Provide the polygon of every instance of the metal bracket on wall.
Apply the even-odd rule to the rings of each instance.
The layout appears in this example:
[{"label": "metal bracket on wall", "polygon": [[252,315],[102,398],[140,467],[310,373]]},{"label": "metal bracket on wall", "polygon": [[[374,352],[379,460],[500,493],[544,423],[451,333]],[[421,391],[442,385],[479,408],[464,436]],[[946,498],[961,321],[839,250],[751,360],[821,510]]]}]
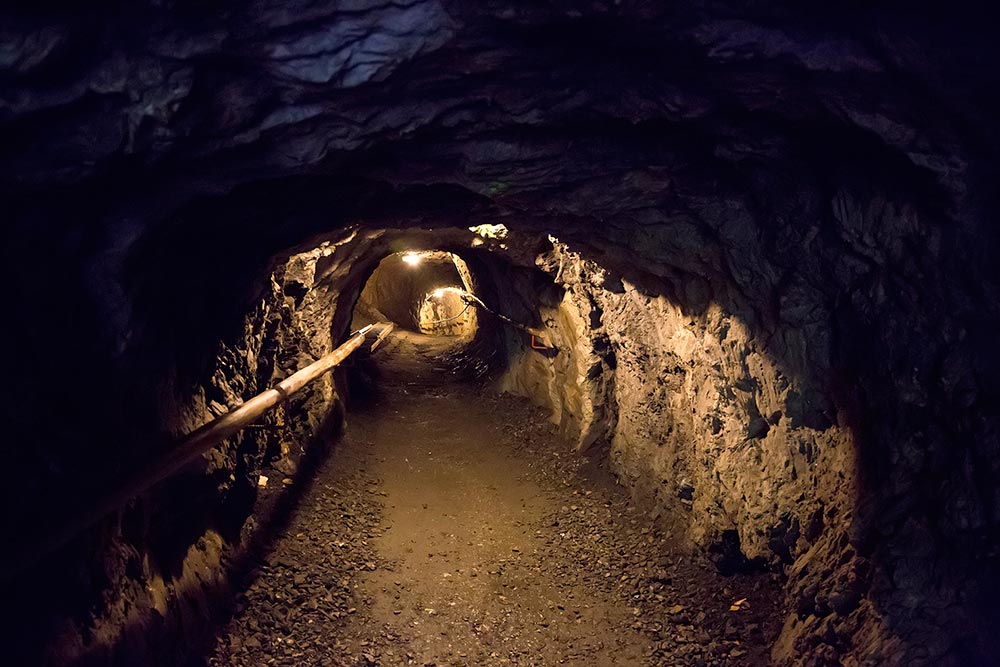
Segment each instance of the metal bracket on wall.
[{"label": "metal bracket on wall", "polygon": [[544,346],[536,345],[536,337],[533,333],[531,336],[531,348],[538,350],[549,350],[554,349]]}]

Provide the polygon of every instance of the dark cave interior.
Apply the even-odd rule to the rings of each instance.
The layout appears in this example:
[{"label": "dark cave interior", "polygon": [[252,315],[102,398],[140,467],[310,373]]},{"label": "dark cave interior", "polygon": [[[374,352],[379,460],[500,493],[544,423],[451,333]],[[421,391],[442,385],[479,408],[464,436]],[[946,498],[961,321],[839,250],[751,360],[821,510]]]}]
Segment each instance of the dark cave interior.
[{"label": "dark cave interior", "polygon": [[[997,244],[1000,61],[990,23],[974,3],[924,9],[901,3],[806,7],[793,3],[516,2],[256,0],[248,3],[148,0],[83,7],[61,1],[0,9],[0,196],[5,214],[2,273],[8,299],[4,531],[10,541],[3,596],[19,613],[9,624],[12,665],[187,664],[182,646],[199,646],[232,568],[266,522],[260,472],[297,480],[349,424],[359,369],[341,368],[58,549],[35,557],[31,549],[73,508],[99,496],[198,427],[327,354],[363,325],[386,320],[412,335],[454,337],[457,363],[480,391],[522,396],[547,414],[561,438],[609,472],[648,521],[724,574],[763,572],[780,579],[778,633],[768,648],[773,665],[1000,665],[995,599],[1000,593],[1000,373]],[[458,290],[475,295],[488,308],[470,307]],[[735,657],[693,664],[753,664]]]}]

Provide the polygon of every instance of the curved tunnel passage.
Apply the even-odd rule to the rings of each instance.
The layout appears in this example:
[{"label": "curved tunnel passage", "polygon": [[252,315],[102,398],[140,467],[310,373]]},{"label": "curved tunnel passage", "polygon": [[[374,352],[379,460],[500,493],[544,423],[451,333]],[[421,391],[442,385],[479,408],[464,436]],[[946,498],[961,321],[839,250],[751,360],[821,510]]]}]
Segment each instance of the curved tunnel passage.
[{"label": "curved tunnel passage", "polygon": [[357,329],[368,324],[383,321],[419,333],[470,338],[475,335],[477,324],[476,310],[464,295],[474,296],[471,271],[463,260],[452,253],[437,251],[409,252],[389,255],[381,261],[361,291],[352,320],[352,328]]},{"label": "curved tunnel passage", "polygon": [[[8,217],[2,268],[11,311],[23,325],[7,329],[11,383],[4,405],[11,479],[3,488],[4,526],[17,545],[41,543],[68,512],[122,482],[189,432],[332,350],[351,330],[367,281],[398,253],[453,253],[467,264],[470,291],[509,322],[476,309],[476,330],[458,354],[442,356],[401,334],[370,356],[358,358],[59,548],[4,566],[4,599],[21,612],[6,627],[13,664],[177,664],[195,655],[238,662],[417,661],[601,664],[609,655],[650,664],[983,665],[996,664],[998,501],[996,198],[996,46],[974,9],[823,8],[820,17],[788,5],[611,3],[577,6],[422,1],[408,4],[255,3],[216,14],[184,3],[101,7],[90,13],[57,3],[4,11],[6,54],[0,65],[0,191]],[[532,560],[552,547],[543,509],[533,516],[538,548],[493,569],[504,590],[540,579],[583,586],[574,594],[608,610],[604,630],[581,616],[582,627],[615,640],[582,653],[555,595],[504,596],[539,613],[551,627],[505,626],[514,655],[469,640],[452,655],[387,647],[385,634],[348,645],[303,645],[285,628],[312,621],[342,627],[396,599],[382,565],[407,558],[376,553],[387,531],[413,523],[389,511],[360,469],[399,464],[398,456],[365,462],[352,423],[392,430],[394,422],[361,399],[374,388],[418,424],[425,409],[407,400],[450,401],[463,392],[513,419],[496,448],[539,468],[509,482],[557,494],[545,480],[580,482],[561,557],[578,556],[579,574],[606,566],[599,544],[636,557],[607,563],[614,588],[568,579],[559,558]],[[299,539],[322,542],[352,577],[314,592],[310,573],[277,561]],[[451,381],[405,395],[408,374],[429,364],[475,383]],[[309,587],[254,617],[262,592],[287,595],[274,581]],[[544,429],[516,396],[536,404],[554,430]],[[420,326],[412,298],[399,323]],[[522,465],[491,459],[509,475]],[[722,593],[692,604],[698,589]]]}]

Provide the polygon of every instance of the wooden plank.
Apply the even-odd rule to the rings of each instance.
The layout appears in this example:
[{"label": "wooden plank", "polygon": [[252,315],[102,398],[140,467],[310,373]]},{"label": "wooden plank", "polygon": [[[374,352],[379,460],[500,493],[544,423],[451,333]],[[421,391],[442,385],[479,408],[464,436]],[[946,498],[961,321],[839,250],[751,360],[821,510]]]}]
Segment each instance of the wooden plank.
[{"label": "wooden plank", "polygon": [[384,341],[391,333],[394,330],[395,326],[393,323],[387,323],[383,329],[379,334],[376,339],[373,343],[370,349],[370,352],[374,352]]}]

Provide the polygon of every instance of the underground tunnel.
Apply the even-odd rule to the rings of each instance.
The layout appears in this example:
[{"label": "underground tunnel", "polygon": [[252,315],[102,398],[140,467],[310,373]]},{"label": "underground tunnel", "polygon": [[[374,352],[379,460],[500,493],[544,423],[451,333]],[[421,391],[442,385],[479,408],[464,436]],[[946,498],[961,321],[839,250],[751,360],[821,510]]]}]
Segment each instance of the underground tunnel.
[{"label": "underground tunnel", "polygon": [[58,0],[0,8],[0,169],[6,369],[1,596],[6,608],[1,662],[11,665],[389,665],[975,666],[1000,664],[1000,441],[1000,305],[997,267],[999,60],[991,23],[978,5],[739,3],[362,1],[100,2],[85,8]]},{"label": "underground tunnel", "polygon": [[[382,260],[365,284],[355,305],[351,328],[357,330],[369,324],[385,322],[416,333],[464,338],[471,338],[477,330],[476,312],[471,303],[472,277],[467,264],[459,257],[451,253],[438,251],[409,251],[388,256]],[[470,299],[462,298],[470,294]]]}]

